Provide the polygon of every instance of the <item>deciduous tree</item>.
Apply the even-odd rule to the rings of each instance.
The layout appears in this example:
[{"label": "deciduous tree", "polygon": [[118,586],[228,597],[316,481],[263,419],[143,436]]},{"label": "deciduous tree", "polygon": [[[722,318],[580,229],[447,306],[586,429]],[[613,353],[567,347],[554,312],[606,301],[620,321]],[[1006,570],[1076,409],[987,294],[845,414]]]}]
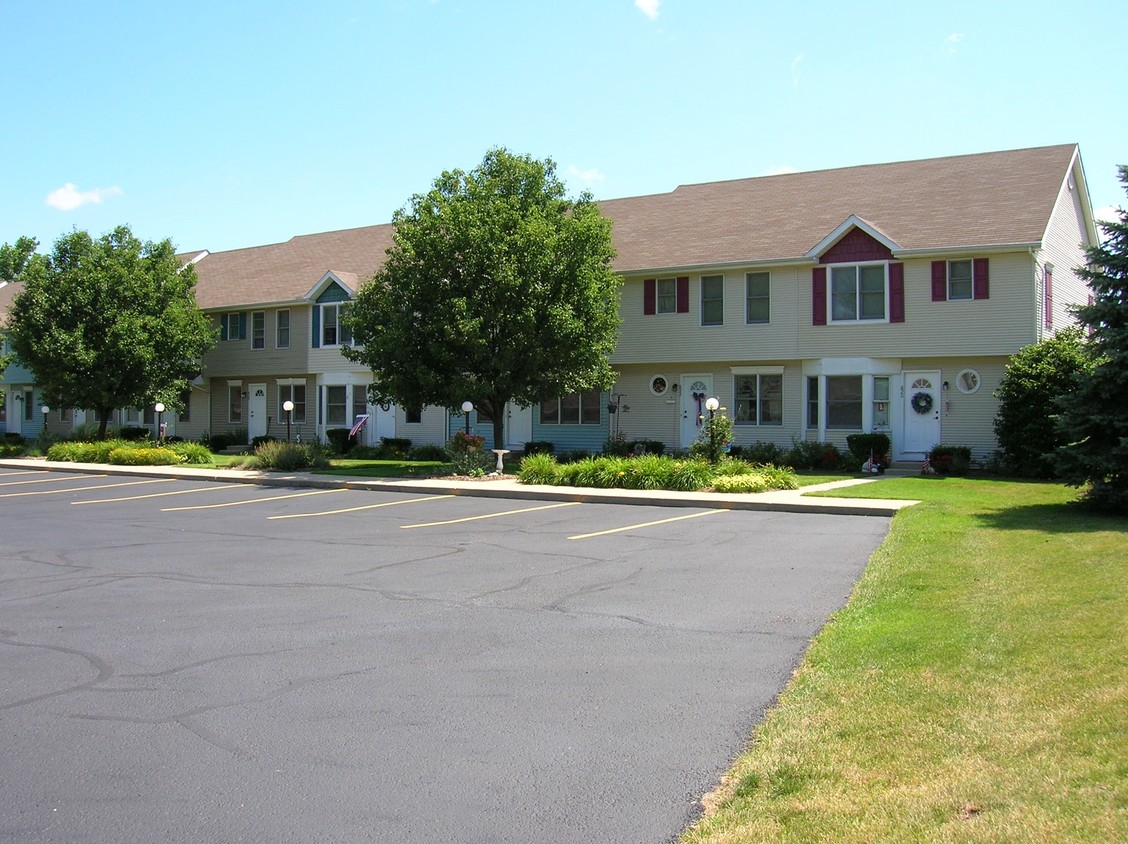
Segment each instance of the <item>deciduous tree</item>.
[{"label": "deciduous tree", "polygon": [[104,438],[110,412],[117,407],[146,407],[159,400],[171,406],[199,370],[199,358],[214,343],[215,331],[195,302],[196,270],[182,266],[169,241],[143,243],[124,225],[96,240],[84,231],[75,231],[57,240],[52,253],[25,269],[23,287],[12,303],[8,326],[13,350],[44,390],[44,399],[52,406],[96,409],[100,414],[99,436]]},{"label": "deciduous tree", "polygon": [[468,399],[492,421],[495,447],[503,443],[504,409],[507,401],[525,406],[578,391],[610,387],[615,378],[609,364],[619,328],[619,279],[612,270],[611,224],[587,193],[574,201],[565,198],[565,188],[555,175],[555,164],[495,148],[474,171],[444,171],[426,195],[417,195],[394,218],[394,243],[382,268],[360,289],[350,314],[355,346],[344,353],[372,370],[371,400],[411,406],[434,405],[454,409]]}]

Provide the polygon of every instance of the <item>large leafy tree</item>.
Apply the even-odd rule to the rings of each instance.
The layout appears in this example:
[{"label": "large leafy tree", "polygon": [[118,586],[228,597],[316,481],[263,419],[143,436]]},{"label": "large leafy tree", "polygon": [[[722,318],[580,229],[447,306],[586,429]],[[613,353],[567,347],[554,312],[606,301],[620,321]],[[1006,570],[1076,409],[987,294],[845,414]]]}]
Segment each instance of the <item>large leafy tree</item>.
[{"label": "large leafy tree", "polygon": [[18,238],[14,244],[0,244],[0,281],[12,281],[21,278],[25,270],[36,258],[36,250],[39,244],[36,239],[24,236]]},{"label": "large leafy tree", "polygon": [[144,407],[158,400],[174,406],[189,380],[199,372],[199,358],[214,343],[215,331],[195,302],[195,268],[182,266],[169,241],[143,243],[124,225],[96,240],[84,231],[75,231],[57,240],[52,253],[39,262],[31,262],[24,273],[23,288],[12,303],[8,324],[14,354],[31,370],[50,405],[95,409],[101,414],[99,436],[104,438],[110,411],[117,407]]},{"label": "large leafy tree", "polygon": [[[1062,403],[1061,426],[1070,443],[1059,451],[1058,472],[1071,485],[1080,486],[1088,484],[1087,501],[1100,509],[1128,514],[1128,349],[1128,212],[1120,208],[1118,221],[1100,224],[1105,236],[1103,244],[1087,249],[1088,266],[1078,270],[1092,288],[1092,303],[1075,309],[1077,318],[1090,331],[1090,341],[1099,359],[1090,373],[1078,377],[1074,390]],[[1128,189],[1128,165],[1119,167],[1120,180]]]},{"label": "large leafy tree", "polygon": [[1069,327],[1044,340],[1021,349],[1011,358],[995,395],[1000,404],[994,421],[994,430],[1009,471],[1019,475],[1049,478],[1055,475],[1055,450],[1069,441],[1057,425],[1057,401],[1071,390],[1077,375],[1092,370],[1092,360],[1089,348],[1080,329]]},{"label": "large leafy tree", "polygon": [[394,242],[382,267],[359,291],[350,315],[355,345],[344,354],[372,370],[371,400],[412,406],[435,405],[453,409],[468,400],[493,421],[494,444],[503,443],[504,407],[510,401],[523,406],[578,391],[610,387],[615,379],[608,361],[618,337],[620,280],[612,270],[611,224],[588,194],[569,201],[551,160],[541,161],[494,148],[473,171],[444,171],[426,195],[417,195],[394,218]]}]

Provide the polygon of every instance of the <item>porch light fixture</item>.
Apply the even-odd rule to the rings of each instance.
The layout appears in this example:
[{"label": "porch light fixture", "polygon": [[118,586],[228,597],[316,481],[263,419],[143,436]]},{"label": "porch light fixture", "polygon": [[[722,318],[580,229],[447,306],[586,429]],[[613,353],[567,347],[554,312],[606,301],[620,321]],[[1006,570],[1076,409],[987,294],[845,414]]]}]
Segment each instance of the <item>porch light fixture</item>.
[{"label": "porch light fixture", "polygon": [[471,401],[467,400],[462,403],[461,408],[465,416],[465,433],[468,437],[470,433],[470,413],[473,409],[474,405]]},{"label": "porch light fixture", "polygon": [[294,407],[294,402],[288,399],[282,403],[282,408],[286,414],[287,434],[287,442],[291,442],[291,433],[292,415]]}]

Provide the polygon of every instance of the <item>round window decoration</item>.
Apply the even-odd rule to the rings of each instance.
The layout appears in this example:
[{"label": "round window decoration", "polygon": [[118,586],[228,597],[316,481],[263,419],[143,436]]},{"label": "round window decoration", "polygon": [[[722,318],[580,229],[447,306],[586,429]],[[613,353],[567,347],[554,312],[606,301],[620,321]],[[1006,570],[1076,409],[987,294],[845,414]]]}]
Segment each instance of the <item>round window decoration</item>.
[{"label": "round window decoration", "polygon": [[660,375],[652,377],[650,384],[650,390],[654,396],[663,396],[667,393],[669,388],[668,383],[665,377]]},{"label": "round window decoration", "polygon": [[931,394],[926,392],[921,391],[914,394],[911,399],[911,405],[913,410],[917,413],[922,415],[930,412],[933,407],[933,398]]},{"label": "round window decoration", "polygon": [[970,394],[977,392],[981,385],[981,379],[979,373],[973,369],[965,369],[958,373],[956,380],[957,387],[961,393]]}]

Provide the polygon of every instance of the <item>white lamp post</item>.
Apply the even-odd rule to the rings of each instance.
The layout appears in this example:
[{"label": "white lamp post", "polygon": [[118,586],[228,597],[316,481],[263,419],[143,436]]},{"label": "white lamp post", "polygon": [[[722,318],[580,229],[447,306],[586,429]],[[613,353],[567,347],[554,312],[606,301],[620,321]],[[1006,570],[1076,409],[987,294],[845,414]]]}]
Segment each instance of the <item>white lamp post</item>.
[{"label": "white lamp post", "polygon": [[287,416],[286,415],[287,427],[287,442],[291,442],[291,435],[292,413],[294,408],[294,404],[292,400],[287,400],[283,402],[282,407]]},{"label": "white lamp post", "polygon": [[162,420],[163,412],[165,411],[165,407],[164,403],[159,401],[153,406],[157,416],[157,437],[158,441],[163,443],[164,435]]},{"label": "white lamp post", "polygon": [[43,422],[43,433],[46,434],[47,424],[47,417],[50,411],[50,407],[46,404],[42,404],[40,408],[42,414]]},{"label": "white lamp post", "polygon": [[462,403],[461,408],[463,410],[465,417],[465,432],[468,437],[470,433],[470,413],[474,406],[471,401],[467,400]]},{"label": "white lamp post", "polygon": [[710,462],[717,463],[719,457],[716,444],[716,438],[715,415],[720,406],[719,400],[715,397],[706,398],[705,407],[709,413],[710,425]]}]

